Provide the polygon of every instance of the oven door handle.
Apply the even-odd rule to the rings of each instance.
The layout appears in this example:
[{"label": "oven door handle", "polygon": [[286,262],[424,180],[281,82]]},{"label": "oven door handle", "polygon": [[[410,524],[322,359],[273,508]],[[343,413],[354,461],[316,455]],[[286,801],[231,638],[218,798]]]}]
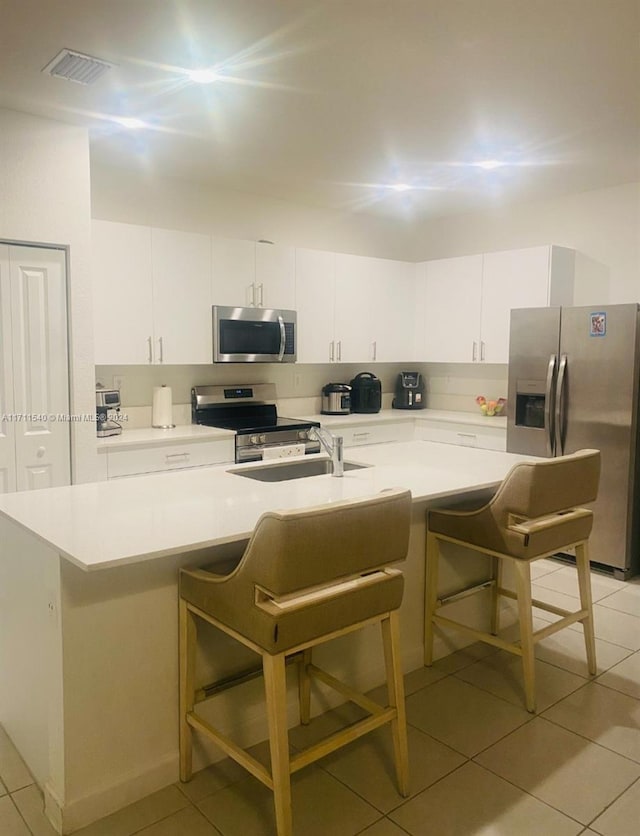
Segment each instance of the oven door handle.
[{"label": "oven door handle", "polygon": [[286,332],[283,318],[280,314],[278,317],[278,321],[280,328],[280,349],[278,355],[278,362],[281,362],[283,360],[286,344]]}]

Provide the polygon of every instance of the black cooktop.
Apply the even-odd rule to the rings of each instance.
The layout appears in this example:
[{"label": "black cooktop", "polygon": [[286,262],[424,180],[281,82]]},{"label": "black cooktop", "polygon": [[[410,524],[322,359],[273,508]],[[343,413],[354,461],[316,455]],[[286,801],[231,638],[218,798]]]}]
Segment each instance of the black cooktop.
[{"label": "black cooktop", "polygon": [[273,420],[266,421],[253,416],[235,416],[226,420],[211,416],[207,416],[204,420],[197,422],[210,426],[233,430],[241,434],[256,432],[264,433],[266,432],[293,429],[307,429],[313,426],[320,426],[315,422],[283,417],[277,417]]}]

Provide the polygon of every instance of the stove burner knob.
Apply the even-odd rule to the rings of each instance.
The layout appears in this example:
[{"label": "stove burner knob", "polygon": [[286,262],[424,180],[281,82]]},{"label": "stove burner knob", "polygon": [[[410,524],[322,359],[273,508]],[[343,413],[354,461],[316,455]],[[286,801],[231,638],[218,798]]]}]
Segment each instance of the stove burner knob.
[{"label": "stove burner knob", "polygon": [[250,443],[255,445],[259,443],[260,439],[258,435],[251,435],[249,441],[250,439]]},{"label": "stove burner knob", "polygon": [[299,439],[303,441],[308,440],[309,436],[308,431],[304,430],[302,430],[297,433]]},{"label": "stove burner knob", "polygon": [[264,434],[260,434],[259,439],[260,443],[265,443],[266,441],[266,435]]}]

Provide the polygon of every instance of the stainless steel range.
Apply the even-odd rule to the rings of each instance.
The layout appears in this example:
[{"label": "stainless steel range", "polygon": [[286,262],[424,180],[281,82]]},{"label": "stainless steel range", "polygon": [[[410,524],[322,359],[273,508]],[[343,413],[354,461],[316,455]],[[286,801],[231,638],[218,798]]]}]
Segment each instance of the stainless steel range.
[{"label": "stainless steel range", "polygon": [[304,445],[305,454],[321,452],[319,440],[309,438],[309,429],[321,426],[317,422],[281,417],[277,414],[275,385],[271,383],[234,386],[214,385],[193,387],[191,391],[192,423],[232,430],[236,431],[235,462],[255,461],[278,453],[277,449],[290,445]]}]

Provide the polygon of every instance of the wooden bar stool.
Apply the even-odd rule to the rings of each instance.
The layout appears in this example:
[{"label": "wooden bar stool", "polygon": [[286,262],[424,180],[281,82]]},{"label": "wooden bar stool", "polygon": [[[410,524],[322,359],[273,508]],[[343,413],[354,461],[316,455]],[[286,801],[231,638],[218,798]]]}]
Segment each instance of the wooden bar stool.
[{"label": "wooden bar stool", "polygon": [[[180,574],[180,779],[188,782],[192,773],[192,729],[203,733],[273,791],[278,835],[292,835],[290,774],[384,724],[391,723],[397,779],[401,795],[408,795],[408,763],[404,693],[399,644],[398,609],[402,600],[404,581],[402,573],[388,565],[407,558],[412,495],[406,490],[389,490],[368,498],[327,504],[302,511],[270,512],[261,516],[238,566],[226,576],[203,570],[182,570]],[[213,625],[262,656],[271,760],[270,770],[196,713],[195,658],[198,619]],[[381,625],[387,680],[389,706],[381,706],[312,664],[312,647],[377,622]],[[289,753],[286,707],[285,661],[295,655],[298,662],[300,721],[304,724],[310,721],[310,682],[313,677],[335,689],[369,713],[367,717],[292,757]]]},{"label": "wooden bar stool", "polygon": [[[587,543],[593,523],[593,511],[578,506],[596,500],[600,473],[600,451],[582,450],[573,454],[546,460],[520,463],[512,468],[489,503],[472,511],[430,509],[427,515],[427,546],[425,596],[425,665],[430,666],[433,658],[434,625],[453,628],[522,658],[527,710],[535,712],[535,643],[579,621],[583,626],[589,673],[596,674],[596,664],[590,575]],[[450,542],[493,557],[491,632],[484,632],[442,615],[439,609],[463,596],[487,588],[487,583],[442,598],[438,597],[438,564],[441,542]],[[531,598],[531,562],[574,547],[581,605],[579,610],[572,612]],[[510,643],[497,636],[499,624],[499,595],[517,600],[520,635],[519,643]],[[532,610],[534,606],[560,616],[559,620],[537,631],[533,630]],[[514,568],[516,588],[515,592],[501,586],[502,561],[509,561]]]}]

